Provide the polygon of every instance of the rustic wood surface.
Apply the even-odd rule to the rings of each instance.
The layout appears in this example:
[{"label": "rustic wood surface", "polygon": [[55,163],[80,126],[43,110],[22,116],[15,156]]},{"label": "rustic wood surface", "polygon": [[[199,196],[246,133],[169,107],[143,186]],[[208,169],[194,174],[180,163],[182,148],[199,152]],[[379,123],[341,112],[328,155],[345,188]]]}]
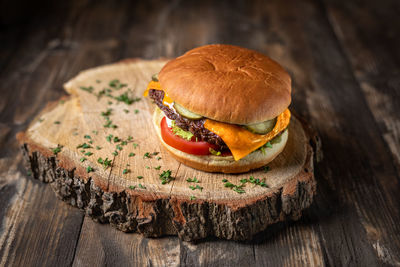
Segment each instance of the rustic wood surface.
[{"label": "rustic wood surface", "polygon": [[[398,18],[400,3],[394,0],[376,1],[335,1],[331,0],[281,1],[200,1],[41,1],[17,1],[0,2],[0,78],[1,82],[0,91],[0,266],[63,266],[130,265],[175,266],[180,265],[247,266],[314,265],[342,266],[400,266],[400,184],[400,122],[399,115],[400,24]],[[293,109],[313,125],[321,137],[324,149],[324,161],[316,166],[317,194],[315,201],[300,221],[274,226],[275,234],[261,234],[252,242],[244,243],[212,239],[196,244],[184,242],[175,237],[157,239],[145,238],[137,234],[125,234],[105,225],[97,224],[78,210],[56,199],[50,188],[28,177],[22,166],[22,156],[15,138],[16,132],[23,131],[48,101],[55,100],[64,94],[62,84],[83,69],[117,61],[129,57],[155,58],[176,56],[189,49],[207,43],[232,43],[265,52],[284,65],[293,76]]]},{"label": "rustic wood surface", "polygon": [[[320,155],[319,143],[308,125],[292,116],[288,131],[282,135],[286,145],[283,151],[266,167],[239,174],[208,173],[193,169],[176,161],[160,143],[160,132],[155,130],[154,124],[159,125],[161,120],[152,121],[162,113],[150,99],[128,103],[114,100],[116,96],[128,94],[132,100],[142,96],[149,79],[154,73],[158,73],[167,60],[126,59],[119,62],[85,70],[64,85],[69,96],[51,103],[33,119],[27,130],[16,134],[21,146],[26,168],[33,178],[49,183],[59,198],[85,211],[86,215],[99,222],[107,222],[124,232],[139,232],[148,237],[158,237],[166,235],[178,235],[182,240],[193,241],[213,236],[223,239],[249,240],[275,222],[299,219],[303,210],[309,207],[315,194],[316,186],[313,170],[313,158]],[[263,186],[248,182],[241,189],[242,193],[225,186],[224,179],[231,184],[240,185],[242,180],[251,177],[263,182]],[[109,83],[118,80],[124,87],[108,91],[107,95],[100,94]],[[167,173],[172,177],[161,182],[160,175]],[[106,123],[105,117],[114,127],[103,127]],[[274,143],[267,151],[277,150]]]}]

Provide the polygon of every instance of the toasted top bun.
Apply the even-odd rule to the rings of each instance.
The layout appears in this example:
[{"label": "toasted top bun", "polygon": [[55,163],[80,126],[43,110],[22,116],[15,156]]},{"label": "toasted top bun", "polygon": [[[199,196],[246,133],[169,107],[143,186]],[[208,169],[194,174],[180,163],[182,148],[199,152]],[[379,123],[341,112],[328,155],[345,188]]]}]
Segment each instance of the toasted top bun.
[{"label": "toasted top bun", "polygon": [[161,86],[172,99],[187,109],[208,118],[232,124],[246,124],[262,122],[276,117],[286,109],[291,101],[291,79],[288,73],[277,63],[268,57],[258,52],[237,46],[216,44],[217,45],[208,45],[196,48],[175,59],[168,62],[159,73],[159,79]]}]

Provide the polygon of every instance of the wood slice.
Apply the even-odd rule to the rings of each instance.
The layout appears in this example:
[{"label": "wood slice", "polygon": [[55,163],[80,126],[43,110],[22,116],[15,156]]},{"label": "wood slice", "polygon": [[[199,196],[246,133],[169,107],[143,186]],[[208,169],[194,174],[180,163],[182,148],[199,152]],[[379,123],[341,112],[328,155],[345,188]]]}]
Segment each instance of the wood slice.
[{"label": "wood slice", "polygon": [[[313,156],[318,149],[318,140],[300,120],[293,116],[289,128],[289,140],[284,150],[269,166],[270,170],[260,169],[247,173],[234,175],[202,172],[183,165],[175,160],[162,148],[152,124],[152,115],[155,105],[141,96],[152,74],[157,73],[165,63],[165,60],[126,60],[121,62],[84,71],[64,85],[69,96],[56,103],[51,103],[39,114],[26,131],[17,135],[27,166],[34,178],[50,184],[59,198],[83,210],[96,221],[104,223],[108,222],[120,230],[128,232],[138,232],[148,236],[177,235],[184,240],[193,240],[214,236],[225,239],[243,240],[250,239],[257,233],[266,229],[268,225],[288,219],[299,219],[301,211],[310,205],[315,194],[316,184],[313,173]],[[268,187],[247,183],[243,188],[245,193],[240,194],[225,185],[224,179],[236,185],[240,185],[240,180],[251,176],[264,180]],[[159,175],[166,170],[171,170],[174,179],[163,185]],[[127,93],[130,99],[142,98],[129,105],[114,98]],[[108,121],[100,114],[112,108],[108,119],[118,128],[104,127]],[[98,162],[98,158],[113,160],[107,169]],[[117,79],[125,85],[110,86],[110,81]],[[195,176],[200,183],[193,183],[186,180]],[[76,148],[83,143],[89,144],[92,148]],[[116,135],[121,141],[114,142]],[[89,165],[94,171],[88,172]],[[107,88],[102,95],[98,93]]]}]

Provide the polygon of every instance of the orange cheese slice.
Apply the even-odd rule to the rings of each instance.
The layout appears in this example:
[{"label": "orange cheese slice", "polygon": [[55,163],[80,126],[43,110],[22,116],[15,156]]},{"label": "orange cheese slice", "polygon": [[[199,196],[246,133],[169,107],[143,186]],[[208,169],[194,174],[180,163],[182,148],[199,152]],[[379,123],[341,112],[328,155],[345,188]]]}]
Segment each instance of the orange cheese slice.
[{"label": "orange cheese slice", "polygon": [[204,126],[205,128],[221,137],[226,144],[230,150],[233,156],[236,161],[244,157],[257,149],[265,144],[271,140],[287,127],[290,121],[291,112],[287,109],[278,116],[276,124],[272,130],[268,133],[264,135],[255,134],[237,125],[225,123],[220,122],[208,119],[205,121]]},{"label": "orange cheese slice", "polygon": [[148,85],[146,89],[143,94],[144,97],[147,97],[148,95],[149,90],[152,89],[164,91],[164,93],[163,104],[167,104],[171,105],[173,102],[173,101],[166,93],[161,87],[160,83],[159,82],[151,81]]}]

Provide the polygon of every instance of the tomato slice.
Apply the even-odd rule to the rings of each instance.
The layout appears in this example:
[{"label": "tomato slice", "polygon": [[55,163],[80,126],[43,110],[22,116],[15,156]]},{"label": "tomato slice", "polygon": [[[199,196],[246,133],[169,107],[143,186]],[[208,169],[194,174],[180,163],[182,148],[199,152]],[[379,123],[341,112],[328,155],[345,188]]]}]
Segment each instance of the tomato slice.
[{"label": "tomato slice", "polygon": [[178,136],[173,133],[171,128],[168,125],[165,116],[161,121],[161,135],[165,143],[179,150],[189,154],[198,155],[210,155],[209,148],[217,149],[218,147],[215,145],[207,142],[201,141],[189,141]]}]

